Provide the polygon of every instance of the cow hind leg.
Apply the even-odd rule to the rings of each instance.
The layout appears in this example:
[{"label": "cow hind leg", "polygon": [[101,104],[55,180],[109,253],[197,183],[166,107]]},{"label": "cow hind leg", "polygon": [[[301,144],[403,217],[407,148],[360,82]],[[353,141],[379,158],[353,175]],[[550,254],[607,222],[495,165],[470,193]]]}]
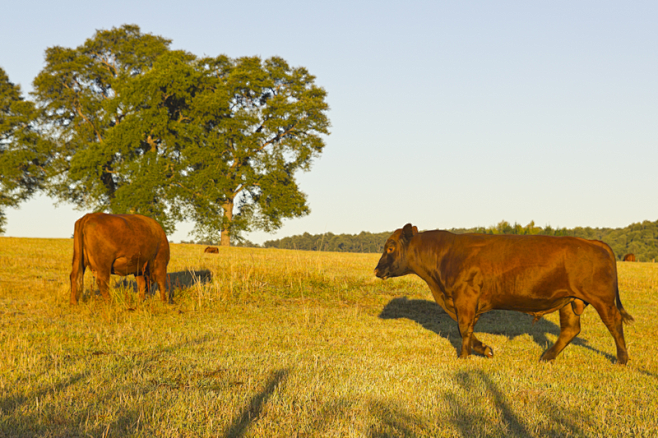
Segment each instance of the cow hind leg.
[{"label": "cow hind leg", "polygon": [[109,292],[110,275],[109,270],[106,272],[102,272],[98,271],[96,276],[96,280],[98,284],[99,289],[104,299],[108,302],[111,300]]},{"label": "cow hind leg", "polygon": [[[164,279],[161,278],[157,279],[158,288],[160,292],[160,297],[162,302],[168,302],[172,303],[173,302],[170,287],[167,287],[167,277],[165,274]],[[168,288],[169,290],[169,297],[168,299],[167,292]]]},{"label": "cow hind leg", "polygon": [[[167,261],[164,261],[160,258],[156,258],[153,263],[151,271],[151,278],[153,282],[157,283],[160,294],[160,297],[163,302],[173,303],[173,294],[167,273]],[[167,294],[167,289],[169,292],[169,299],[168,301]]]},{"label": "cow hind leg", "polygon": [[623,320],[621,312],[613,305],[598,305],[592,304],[596,309],[604,323],[613,337],[615,341],[617,352],[617,363],[624,366],[628,360],[628,354],[625,342],[623,330]]},{"label": "cow hind leg", "polygon": [[70,297],[70,304],[76,305],[78,301],[84,292],[84,282],[85,266],[76,266],[75,263],[72,272],[70,276],[71,292]]},{"label": "cow hind leg", "polygon": [[171,287],[167,284],[168,277],[166,273],[156,272],[153,276],[155,277],[153,281],[157,283],[160,294],[160,297],[163,302],[168,302],[167,293],[167,289],[169,289],[169,293],[171,298]]},{"label": "cow hind leg", "polygon": [[575,313],[571,305],[569,304],[559,310],[561,331],[557,340],[551,348],[544,352],[539,361],[553,361],[560,353],[580,332],[580,316]]}]

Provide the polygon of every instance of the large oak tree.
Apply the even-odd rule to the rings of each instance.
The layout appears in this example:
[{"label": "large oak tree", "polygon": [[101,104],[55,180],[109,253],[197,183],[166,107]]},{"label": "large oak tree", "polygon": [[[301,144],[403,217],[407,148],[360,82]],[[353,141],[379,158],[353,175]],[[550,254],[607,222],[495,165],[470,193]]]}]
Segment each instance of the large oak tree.
[{"label": "large oak tree", "polygon": [[231,236],[239,237],[241,232],[257,229],[273,230],[281,226],[283,219],[301,216],[310,212],[305,197],[294,180],[297,170],[309,170],[312,162],[322,151],[329,125],[325,91],[314,83],[315,79],[306,69],[290,67],[283,59],[276,57],[265,60],[255,57],[231,59],[225,56],[200,59],[187,52],[169,50],[170,40],[140,32],[138,26],[127,26],[100,32],[76,49],[53,47],[46,51],[46,66],[34,82],[34,95],[44,114],[42,124],[49,127],[49,139],[56,145],[53,163],[49,168],[50,194],[84,208],[120,213],[137,212],[156,218],[170,233],[178,220],[194,220],[196,236],[229,245]]},{"label": "large oak tree", "polygon": [[55,146],[54,159],[49,169],[49,194],[61,200],[70,202],[83,209],[116,213],[139,212],[155,218],[171,231],[177,218],[169,214],[161,193],[156,189],[152,196],[138,198],[129,208],[116,202],[119,190],[140,190],[140,182],[129,179],[122,169],[123,165],[139,157],[146,146],[139,142],[123,148],[111,139],[113,130],[139,108],[122,107],[119,91],[122,86],[150,69],[157,58],[168,51],[169,41],[163,38],[141,33],[137,26],[124,26],[110,31],[99,31],[81,46],[73,49],[56,46],[46,49],[46,66],[34,80],[34,96],[42,111],[41,125],[49,128],[46,133]]},{"label": "large oak tree", "polygon": [[0,67],[0,233],[5,231],[4,226],[6,222],[4,207],[15,207],[22,201],[26,200],[38,190],[43,188],[45,177],[44,167],[47,165],[50,148],[39,135],[34,124],[37,114],[37,110],[32,102],[24,99],[19,86],[12,83],[3,69]]}]

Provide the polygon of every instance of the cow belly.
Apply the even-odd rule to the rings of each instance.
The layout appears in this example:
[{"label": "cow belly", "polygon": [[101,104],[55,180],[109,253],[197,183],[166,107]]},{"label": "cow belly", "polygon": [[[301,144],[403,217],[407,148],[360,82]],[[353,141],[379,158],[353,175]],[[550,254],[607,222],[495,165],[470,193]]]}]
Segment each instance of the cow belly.
[{"label": "cow belly", "polygon": [[491,290],[487,297],[492,303],[492,308],[519,311],[535,315],[539,313],[544,314],[553,312],[561,308],[573,300],[576,295],[574,288],[570,283],[566,272],[562,266],[554,269],[519,269],[510,271],[498,281],[494,281],[486,285],[484,291]]},{"label": "cow belly", "polygon": [[536,316],[537,317],[557,311],[574,300],[574,297],[562,297],[549,300],[543,299],[535,299],[513,300],[498,303],[494,308],[502,310],[511,310],[518,311]]},{"label": "cow belly", "polygon": [[125,257],[118,257],[114,262],[112,268],[112,274],[124,276],[131,275],[141,275],[146,267],[147,261],[143,260],[136,260],[131,258]]}]

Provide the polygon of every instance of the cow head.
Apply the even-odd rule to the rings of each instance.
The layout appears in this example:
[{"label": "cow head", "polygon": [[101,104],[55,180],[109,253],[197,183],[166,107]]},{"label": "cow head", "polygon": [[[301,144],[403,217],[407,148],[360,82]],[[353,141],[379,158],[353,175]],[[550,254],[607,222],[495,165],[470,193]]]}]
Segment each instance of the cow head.
[{"label": "cow head", "polygon": [[384,251],[375,269],[375,275],[379,278],[383,279],[401,276],[409,273],[407,262],[407,251],[409,243],[414,236],[418,234],[418,228],[407,223],[403,228],[395,231],[387,240],[384,247]]}]

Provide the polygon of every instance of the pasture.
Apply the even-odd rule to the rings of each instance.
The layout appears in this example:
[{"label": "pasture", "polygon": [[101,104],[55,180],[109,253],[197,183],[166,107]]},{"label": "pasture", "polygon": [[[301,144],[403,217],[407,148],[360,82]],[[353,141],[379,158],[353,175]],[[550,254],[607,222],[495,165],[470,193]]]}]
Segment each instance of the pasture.
[{"label": "pasture", "polygon": [[654,436],[658,427],[658,366],[656,340],[658,333],[658,264],[619,262],[620,298],[636,323],[624,327],[631,360],[626,367],[615,365],[614,341],[594,310],[588,307],[582,316],[582,332],[552,364],[537,362],[543,351],[555,341],[559,332],[557,312],[532,325],[532,316],[498,310],[484,315],[475,329],[480,339],[495,349],[492,361],[476,355],[462,361],[456,357],[460,341],[456,325],[433,301],[426,284],[412,276],[382,282],[372,275],[379,255],[237,248],[220,248],[218,254],[204,254],[202,245],[172,244],[169,272],[176,287],[173,305],[164,304],[154,295],[139,303],[133,277],[113,277],[112,302],[107,304],[91,290],[91,273],[85,275],[86,293],[77,307],[69,306],[72,239],[0,238],[0,437],[142,436],[181,437],[288,437],[315,436],[398,437]]}]

